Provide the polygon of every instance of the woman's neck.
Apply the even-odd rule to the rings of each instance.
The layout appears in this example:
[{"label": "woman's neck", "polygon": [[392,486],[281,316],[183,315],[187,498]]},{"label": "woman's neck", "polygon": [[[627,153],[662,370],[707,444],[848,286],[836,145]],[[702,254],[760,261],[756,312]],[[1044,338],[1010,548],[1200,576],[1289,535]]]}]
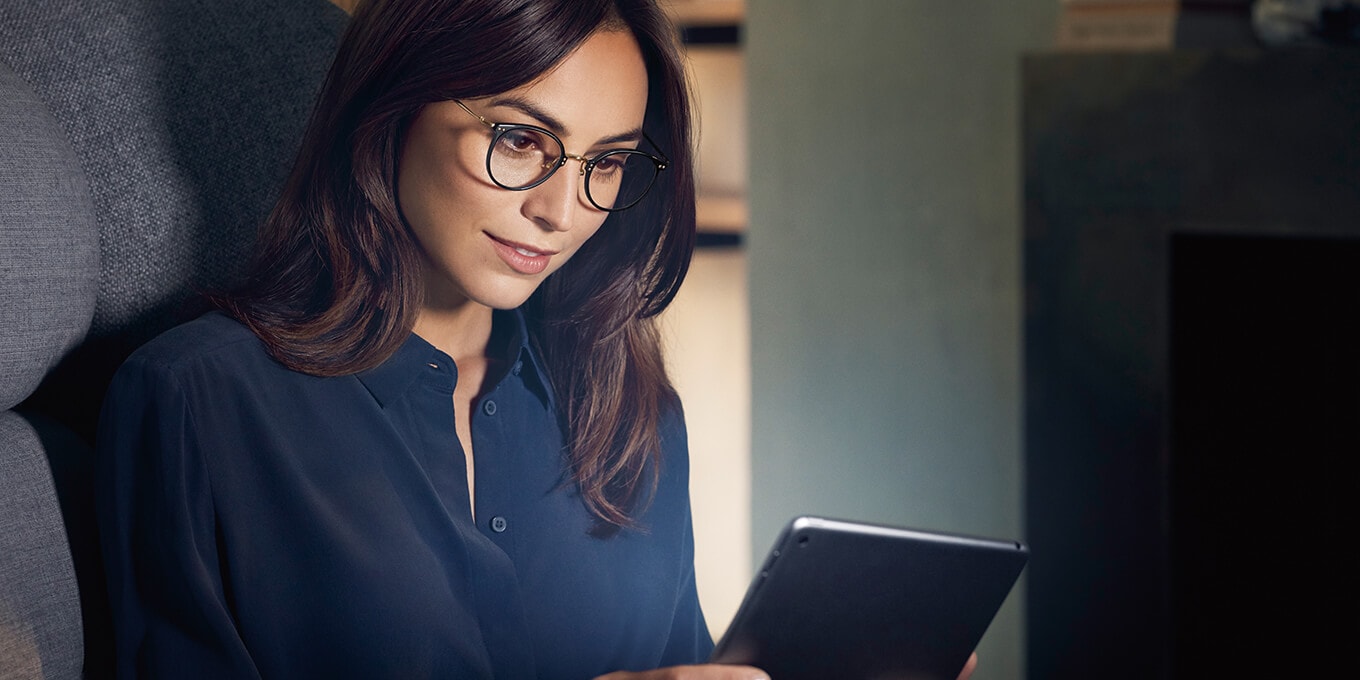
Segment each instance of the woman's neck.
[{"label": "woman's neck", "polygon": [[414,329],[415,333],[457,361],[474,357],[481,358],[487,356],[488,344],[491,336],[493,315],[491,308],[471,301],[466,301],[456,306],[435,308],[430,306],[423,307],[417,318]]}]

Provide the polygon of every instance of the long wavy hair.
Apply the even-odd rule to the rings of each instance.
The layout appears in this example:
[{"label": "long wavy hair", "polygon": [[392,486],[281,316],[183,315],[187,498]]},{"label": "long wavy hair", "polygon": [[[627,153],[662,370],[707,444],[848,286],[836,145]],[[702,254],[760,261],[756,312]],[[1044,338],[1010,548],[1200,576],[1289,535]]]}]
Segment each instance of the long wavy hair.
[{"label": "long wavy hair", "polygon": [[654,317],[672,301],[687,271],[694,246],[694,198],[690,99],[673,29],[653,0],[365,0],[355,12],[310,119],[296,164],[276,205],[262,227],[255,257],[244,285],[218,304],[262,339],[273,357],[291,369],[320,376],[350,375],[383,363],[410,335],[424,295],[420,246],[398,210],[396,178],[404,134],[423,107],[431,102],[491,96],[529,83],[565,58],[597,30],[630,30],[641,48],[650,82],[644,129],[672,161],[640,205],[608,216],[600,230],[532,295],[524,307],[532,343],[544,359],[560,408],[572,474],[585,504],[607,531],[634,524],[636,513],[655,487],[660,465],[660,421],[667,410],[679,407],[664,368]]}]

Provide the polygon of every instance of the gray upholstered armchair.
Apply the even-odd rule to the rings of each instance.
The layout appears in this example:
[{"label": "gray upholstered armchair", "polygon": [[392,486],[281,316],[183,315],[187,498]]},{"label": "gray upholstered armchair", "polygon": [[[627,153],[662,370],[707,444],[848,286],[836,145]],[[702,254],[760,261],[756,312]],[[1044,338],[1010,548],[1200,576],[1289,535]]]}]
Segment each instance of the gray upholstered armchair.
[{"label": "gray upholstered armchair", "polygon": [[345,17],[326,0],[46,0],[39,2],[0,1],[0,679],[103,677],[109,673],[108,612],[92,506],[91,444],[103,391],[114,368],[134,347],[180,319],[195,291],[223,286],[240,271],[253,234],[280,185]]}]

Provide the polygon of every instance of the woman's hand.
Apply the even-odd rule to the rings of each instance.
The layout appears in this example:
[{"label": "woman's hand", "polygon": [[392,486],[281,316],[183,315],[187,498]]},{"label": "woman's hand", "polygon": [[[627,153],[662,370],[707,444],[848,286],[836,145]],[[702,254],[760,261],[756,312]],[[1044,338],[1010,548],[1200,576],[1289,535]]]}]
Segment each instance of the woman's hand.
[{"label": "woman's hand", "polygon": [[[761,670],[748,666],[708,665],[671,667],[641,672],[616,672],[598,677],[594,680],[769,680],[769,676]],[[972,653],[958,676],[958,680],[969,680],[978,663],[977,654]]]},{"label": "woman's hand", "polygon": [[761,670],[749,666],[715,665],[703,665],[677,666],[639,672],[614,672],[597,678],[594,680],[769,680],[769,676]]}]

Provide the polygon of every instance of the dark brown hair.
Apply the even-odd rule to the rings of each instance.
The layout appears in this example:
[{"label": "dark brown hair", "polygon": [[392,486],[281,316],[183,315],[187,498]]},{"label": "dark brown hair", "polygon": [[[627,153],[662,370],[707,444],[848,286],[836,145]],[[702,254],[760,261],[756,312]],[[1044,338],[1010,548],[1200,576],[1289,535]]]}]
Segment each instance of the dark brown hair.
[{"label": "dark brown hair", "polygon": [[695,238],[690,101],[673,30],[653,0],[366,0],[357,7],[310,120],[294,170],[262,230],[251,272],[244,286],[218,304],[257,333],[277,360],[295,370],[317,375],[352,375],[388,359],[411,333],[424,293],[419,245],[398,211],[395,184],[403,135],[423,106],[432,102],[489,96],[522,86],[549,70],[601,28],[631,31],[639,44],[648,71],[649,91],[644,130],[672,161],[641,204],[609,215],[599,232],[533,294],[524,307],[533,343],[544,358],[559,400],[573,474],[587,507],[608,527],[628,526],[654,487],[660,470],[660,418],[679,405],[665,373],[654,316],[671,302],[688,268]]}]

